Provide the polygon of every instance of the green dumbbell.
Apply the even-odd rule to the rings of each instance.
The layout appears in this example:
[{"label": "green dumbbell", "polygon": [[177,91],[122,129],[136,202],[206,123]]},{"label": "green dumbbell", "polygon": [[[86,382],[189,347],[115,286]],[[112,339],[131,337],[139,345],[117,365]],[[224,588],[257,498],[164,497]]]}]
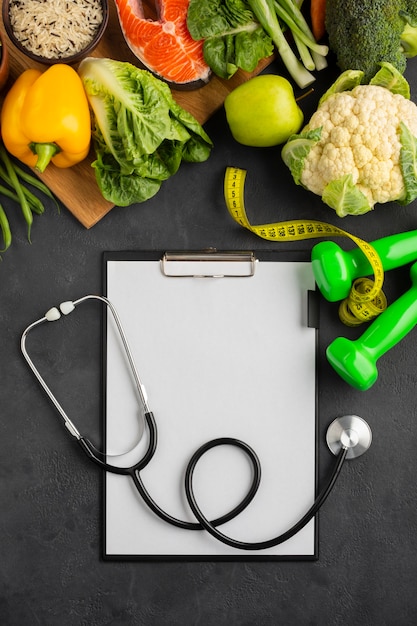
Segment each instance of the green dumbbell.
[{"label": "green dumbbell", "polygon": [[417,262],[412,265],[410,272],[412,284],[411,288],[394,302],[374,320],[360,338],[353,341],[343,337],[336,338],[328,347],[326,353],[327,358],[332,366],[344,380],[354,387],[360,390],[366,390],[374,384],[378,377],[377,360],[404,337],[417,323]]},{"label": "green dumbbell", "polygon": [[[313,273],[318,287],[325,298],[332,302],[342,300],[348,296],[353,282],[357,278],[367,276],[373,273],[370,262],[360,248],[356,248],[350,251],[344,251],[335,243],[331,241],[323,241],[313,247],[311,256]],[[415,230],[382,238],[371,243],[381,260],[384,270],[389,270],[417,260],[417,230]]]}]

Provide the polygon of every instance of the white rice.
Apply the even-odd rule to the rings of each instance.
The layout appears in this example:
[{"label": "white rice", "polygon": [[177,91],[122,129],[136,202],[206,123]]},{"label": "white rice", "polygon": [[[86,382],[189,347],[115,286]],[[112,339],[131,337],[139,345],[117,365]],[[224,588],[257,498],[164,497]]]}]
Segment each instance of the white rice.
[{"label": "white rice", "polygon": [[29,51],[37,55],[50,59],[65,59],[83,50],[93,39],[103,20],[103,12],[100,0],[11,0],[9,10],[11,25],[16,39]]}]

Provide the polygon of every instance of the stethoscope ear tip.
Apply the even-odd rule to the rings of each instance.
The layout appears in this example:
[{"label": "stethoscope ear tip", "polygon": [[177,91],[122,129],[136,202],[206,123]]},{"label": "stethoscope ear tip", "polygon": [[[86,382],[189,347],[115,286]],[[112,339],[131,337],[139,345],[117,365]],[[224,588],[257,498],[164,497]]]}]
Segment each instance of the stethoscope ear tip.
[{"label": "stethoscope ear tip", "polygon": [[67,315],[72,312],[75,308],[75,305],[73,301],[64,301],[66,302],[62,302],[59,307],[61,312],[63,315]]},{"label": "stethoscope ear tip", "polygon": [[372,440],[372,433],[370,428],[366,421],[357,415],[346,415],[335,419],[329,426],[326,435],[326,440],[329,447],[333,454],[337,455],[342,447],[347,448],[346,459],[352,459],[360,456],[367,451],[371,444]]},{"label": "stethoscope ear tip", "polygon": [[57,307],[52,307],[52,308],[48,310],[45,314],[45,319],[50,322],[52,321],[56,321],[61,318],[61,314]]}]

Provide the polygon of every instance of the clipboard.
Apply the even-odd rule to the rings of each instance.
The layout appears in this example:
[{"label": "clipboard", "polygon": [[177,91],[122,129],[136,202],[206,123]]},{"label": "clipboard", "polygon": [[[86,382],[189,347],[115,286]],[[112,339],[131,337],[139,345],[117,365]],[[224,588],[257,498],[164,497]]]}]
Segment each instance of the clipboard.
[{"label": "clipboard", "polygon": [[[180,252],[105,252],[103,259],[104,293],[117,309],[158,427],[158,448],[151,462],[141,473],[146,488],[160,506],[181,519],[195,521],[184,494],[184,470],[191,456],[204,442],[219,437],[233,437],[247,442],[258,454],[262,467],[261,486],[252,502],[239,516],[220,527],[223,533],[244,541],[260,541],[279,535],[293,525],[314,502],[317,486],[317,388],[316,355],[318,337],[317,296],[310,260],[305,252],[281,252],[259,251],[226,252],[213,250]],[[203,531],[188,531],[168,525],[146,507],[128,476],[105,474],[103,489],[103,559],[108,560],[200,560],[314,560],[318,558],[318,520],[314,519],[295,536],[274,548],[252,551],[231,548]],[[104,446],[107,454],[123,454],[131,463],[144,452],[146,437],[132,380],[111,316],[104,319]],[[244,497],[251,479],[251,466],[242,452],[227,445],[212,450],[200,460],[195,479],[195,492],[204,514],[210,519],[228,512]]]}]

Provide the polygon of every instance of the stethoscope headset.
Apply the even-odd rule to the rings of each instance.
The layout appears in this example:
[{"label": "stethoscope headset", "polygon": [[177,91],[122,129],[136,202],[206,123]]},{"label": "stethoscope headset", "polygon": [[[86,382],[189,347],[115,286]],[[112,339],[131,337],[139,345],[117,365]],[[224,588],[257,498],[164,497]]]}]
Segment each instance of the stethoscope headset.
[{"label": "stethoscope headset", "polygon": [[[63,302],[58,308],[53,307],[41,318],[32,323],[24,330],[21,340],[21,350],[27,362],[41,386],[61,416],[68,431],[77,441],[89,459],[107,472],[130,477],[144,502],[154,514],[167,523],[181,529],[193,531],[205,530],[216,539],[227,545],[240,550],[263,550],[279,545],[294,536],[312,520],[326,500],[333,488],[345,460],[356,458],[364,453],[371,445],[372,435],[369,426],[363,419],[355,415],[347,415],[337,418],[329,425],[326,436],[328,446],[336,458],[329,477],[320,490],[313,504],[299,520],[285,532],[267,540],[255,542],[245,542],[230,537],[221,532],[218,527],[235,518],[250,504],[257,492],[261,478],[261,466],[257,454],[247,443],[235,438],[226,437],[213,439],[203,444],[191,457],[186,467],[184,485],[187,501],[197,521],[191,522],[178,519],[162,509],[154,500],[147,490],[141,478],[141,472],[151,461],[155,453],[157,445],[157,425],[153,414],[148,405],[145,389],[141,381],[119,317],[113,305],[107,298],[97,295],[87,295],[74,301]],[[35,366],[26,349],[26,340],[29,332],[43,323],[55,321],[70,314],[78,305],[89,300],[96,300],[105,304],[112,315],[125,351],[143,412],[148,439],[148,445],[141,459],[129,467],[122,467],[108,461],[110,455],[98,450],[89,439],[81,435]],[[227,513],[213,520],[207,519],[197,502],[193,486],[194,471],[199,461],[204,454],[215,447],[228,445],[238,448],[248,457],[252,467],[252,478],[250,486],[245,496],[240,503]]]}]

